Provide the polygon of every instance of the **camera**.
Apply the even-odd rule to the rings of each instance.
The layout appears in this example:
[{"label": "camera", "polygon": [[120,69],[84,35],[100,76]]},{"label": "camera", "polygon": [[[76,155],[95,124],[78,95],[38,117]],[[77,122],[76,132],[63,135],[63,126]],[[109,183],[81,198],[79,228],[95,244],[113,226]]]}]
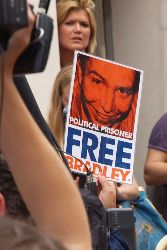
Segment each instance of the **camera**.
[{"label": "camera", "polygon": [[[47,12],[49,5],[50,1],[45,1],[40,0],[38,8],[39,9],[36,16],[36,22],[32,32],[30,44],[25,51],[21,54],[16,63],[14,70],[14,75],[20,75],[25,74],[42,72],[45,68],[47,61],[49,53],[52,38],[53,30],[53,19],[47,16]],[[13,32],[28,25],[27,10],[27,0],[0,0],[0,43],[5,51],[8,41],[8,40]]]},{"label": "camera", "polygon": [[118,229],[120,231],[127,241],[129,245],[131,250],[136,250],[136,238],[135,223],[136,219],[134,215],[133,210],[132,208],[109,208],[107,209],[106,210],[106,220],[108,227],[112,230]]},{"label": "camera", "polygon": [[27,14],[27,4],[25,0],[21,0],[19,1],[15,0],[11,1],[7,0],[1,0],[0,3],[0,29],[1,35],[4,39],[5,42],[6,38],[4,37],[10,35],[8,34],[20,28],[24,27],[28,25]]}]

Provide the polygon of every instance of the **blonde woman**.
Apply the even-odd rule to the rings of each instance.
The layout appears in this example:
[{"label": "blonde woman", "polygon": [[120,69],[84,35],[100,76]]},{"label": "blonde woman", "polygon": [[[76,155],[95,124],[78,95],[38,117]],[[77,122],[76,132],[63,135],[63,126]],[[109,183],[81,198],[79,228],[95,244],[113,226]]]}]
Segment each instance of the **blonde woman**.
[{"label": "blonde woman", "polygon": [[91,0],[58,0],[57,3],[57,10],[58,32],[59,37],[60,59],[61,67],[73,62],[73,58],[74,50],[78,50],[83,51],[90,53],[94,53],[96,46],[96,22],[94,13],[95,7],[95,3]]},{"label": "blonde woman", "polygon": [[56,77],[54,85],[52,91],[51,100],[51,104],[49,114],[48,122],[51,129],[60,146],[63,148],[64,140],[65,124],[65,120],[64,116],[63,109],[67,107],[68,103],[68,101],[70,86],[72,71],[72,65],[68,65],[68,66],[63,67]]},{"label": "blonde woman", "polygon": [[57,10],[58,32],[59,37],[60,59],[61,67],[65,67],[59,73],[56,78],[52,91],[51,102],[48,119],[48,124],[57,140],[63,149],[64,133],[64,127],[63,108],[67,106],[71,79],[72,70],[72,66],[66,66],[72,64],[74,52],[76,49],[90,53],[93,53],[96,47],[96,22],[94,13],[95,7],[95,3],[91,0],[57,0]]}]

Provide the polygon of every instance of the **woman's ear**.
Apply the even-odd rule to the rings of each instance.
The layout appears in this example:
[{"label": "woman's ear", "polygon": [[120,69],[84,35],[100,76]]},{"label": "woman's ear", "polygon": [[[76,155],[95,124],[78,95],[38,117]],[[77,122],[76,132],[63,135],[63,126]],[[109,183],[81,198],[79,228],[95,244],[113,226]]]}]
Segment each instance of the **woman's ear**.
[{"label": "woman's ear", "polygon": [[2,193],[0,193],[0,216],[4,216],[6,213],[6,208],[4,196],[3,197]]}]

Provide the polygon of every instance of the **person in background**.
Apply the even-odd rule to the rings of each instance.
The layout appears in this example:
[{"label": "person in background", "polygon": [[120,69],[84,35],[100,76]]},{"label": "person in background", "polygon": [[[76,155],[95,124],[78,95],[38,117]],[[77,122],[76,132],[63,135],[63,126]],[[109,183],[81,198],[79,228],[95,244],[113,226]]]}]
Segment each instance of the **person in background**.
[{"label": "person in background", "polygon": [[84,51],[88,53],[94,53],[96,46],[96,22],[94,13],[95,7],[95,3],[91,0],[59,0],[56,5],[57,7],[57,11],[58,33],[59,38],[60,58],[60,63],[62,67],[68,64],[72,64],[73,60],[74,51],[77,50]]},{"label": "person in background", "polygon": [[65,124],[68,102],[70,87],[72,71],[72,65],[67,65],[61,69],[56,78],[52,89],[51,101],[49,113],[48,118],[48,122],[49,126],[57,140],[62,148],[63,149],[64,142]]},{"label": "person in background", "polygon": [[72,65],[74,53],[75,50],[79,50],[84,51],[90,53],[94,53],[96,46],[96,22],[94,13],[95,7],[95,3],[91,0],[57,0],[56,4],[57,10],[58,33],[59,39],[60,57],[61,67],[68,65],[70,67],[65,67],[58,74],[54,83],[52,91],[50,108],[48,118],[48,124],[59,143],[62,148],[64,143],[64,117],[63,109],[66,113],[67,102],[68,100],[66,92],[69,91],[70,86],[72,71]]},{"label": "person in background", "polygon": [[164,218],[167,222],[167,166],[167,113],[166,113],[161,116],[161,117],[156,123],[153,128],[151,132],[148,144],[148,149],[144,167],[144,175],[145,181],[148,186],[147,187],[147,192],[154,205]]}]

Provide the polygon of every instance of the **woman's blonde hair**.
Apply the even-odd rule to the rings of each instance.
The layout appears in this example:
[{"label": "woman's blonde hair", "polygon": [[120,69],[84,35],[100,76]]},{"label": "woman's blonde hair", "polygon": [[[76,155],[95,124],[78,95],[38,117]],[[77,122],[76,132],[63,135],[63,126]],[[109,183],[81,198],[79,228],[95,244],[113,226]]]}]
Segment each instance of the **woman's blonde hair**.
[{"label": "woman's blonde hair", "polygon": [[61,69],[56,78],[53,86],[51,98],[51,102],[48,119],[48,123],[55,137],[62,148],[63,148],[64,140],[64,134],[65,126],[63,116],[63,110],[62,99],[61,99],[63,88],[69,84],[70,84],[71,80],[72,70],[72,65],[68,65],[66,66],[65,66]]},{"label": "woman's blonde hair", "polygon": [[91,0],[57,0],[57,16],[58,26],[62,23],[71,11],[76,10],[85,10],[89,17],[91,30],[89,43],[87,48],[86,51],[87,52],[91,54],[94,53],[96,46],[97,43],[96,38],[96,23],[94,11],[95,9],[95,5],[93,1]]}]

